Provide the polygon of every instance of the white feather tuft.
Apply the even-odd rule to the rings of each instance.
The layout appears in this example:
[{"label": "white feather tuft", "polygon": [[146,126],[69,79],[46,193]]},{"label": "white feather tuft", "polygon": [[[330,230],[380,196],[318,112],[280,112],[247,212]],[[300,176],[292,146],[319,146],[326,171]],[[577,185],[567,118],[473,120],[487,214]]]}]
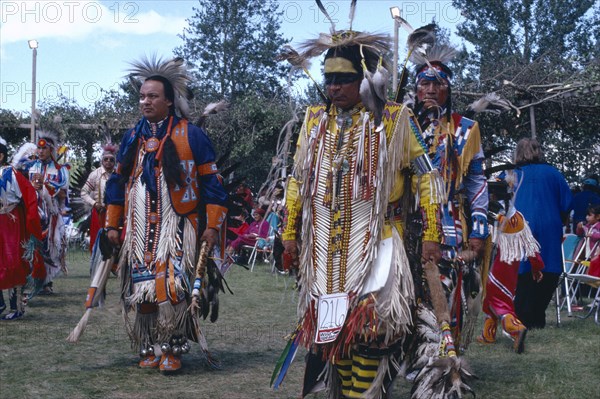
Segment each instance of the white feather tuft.
[{"label": "white feather tuft", "polygon": [[470,104],[468,109],[475,113],[488,112],[496,114],[499,114],[503,111],[509,110],[510,108],[508,101],[502,98],[496,93],[489,93]]},{"label": "white feather tuft", "polygon": [[218,102],[209,103],[205,108],[203,112],[203,116],[207,116],[211,114],[216,114],[223,111],[227,109],[229,105],[227,101],[226,100],[222,100]]},{"label": "white feather tuft", "polygon": [[37,148],[35,144],[29,142],[24,144],[23,144],[12,158],[11,165],[19,170],[23,163],[29,161],[30,157],[36,154]]}]

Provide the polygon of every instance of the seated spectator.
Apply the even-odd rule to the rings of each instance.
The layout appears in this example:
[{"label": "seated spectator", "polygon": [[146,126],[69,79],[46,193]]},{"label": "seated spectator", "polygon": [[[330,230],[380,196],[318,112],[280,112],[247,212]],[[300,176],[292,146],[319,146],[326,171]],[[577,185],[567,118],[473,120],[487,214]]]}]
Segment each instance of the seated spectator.
[{"label": "seated spectator", "polygon": [[246,231],[230,243],[227,249],[227,253],[230,255],[238,254],[243,245],[254,246],[258,238],[265,238],[268,236],[270,225],[264,220],[265,210],[261,208],[258,208],[253,210],[252,214],[253,220]]},{"label": "seated spectator", "polygon": [[586,223],[580,222],[577,226],[576,231],[577,235],[587,237],[586,246],[585,258],[591,260],[589,274],[596,277],[600,277],[600,249],[597,244],[600,240],[600,205],[589,206],[586,218]]}]

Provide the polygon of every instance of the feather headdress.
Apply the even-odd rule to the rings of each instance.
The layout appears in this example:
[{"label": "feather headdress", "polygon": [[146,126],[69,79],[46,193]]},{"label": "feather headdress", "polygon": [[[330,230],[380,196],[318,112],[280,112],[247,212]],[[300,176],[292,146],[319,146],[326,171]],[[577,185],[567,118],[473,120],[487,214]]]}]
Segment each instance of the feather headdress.
[{"label": "feather headdress", "polygon": [[453,47],[447,44],[434,43],[431,47],[421,47],[412,53],[411,61],[417,65],[440,63],[446,65],[453,60],[457,53],[457,50]]},{"label": "feather headdress", "polygon": [[172,86],[174,93],[173,105],[174,111],[184,118],[189,119],[190,115],[189,102],[193,97],[193,93],[188,86],[190,79],[182,58],[178,57],[166,61],[154,54],[151,58],[145,57],[138,61],[131,62],[128,76],[130,81],[138,91],[145,80],[151,77],[159,76],[167,80]]},{"label": "feather headdress", "polygon": [[[380,123],[383,106],[387,99],[387,87],[389,76],[387,65],[382,56],[390,51],[391,40],[388,35],[354,31],[352,25],[356,10],[357,0],[352,0],[350,5],[349,30],[338,30],[334,22],[320,0],[316,0],[317,5],[331,25],[328,33],[322,33],[316,38],[308,40],[300,44],[297,51],[289,46],[285,47],[284,53],[280,55],[279,59],[289,60],[293,68],[301,68],[308,72],[309,60],[326,52],[326,57],[336,57],[347,58],[349,53],[355,53],[359,65],[355,67],[354,73],[363,75],[360,90],[361,99],[366,108],[374,114],[376,123]],[[324,98],[324,90],[318,89]]]}]

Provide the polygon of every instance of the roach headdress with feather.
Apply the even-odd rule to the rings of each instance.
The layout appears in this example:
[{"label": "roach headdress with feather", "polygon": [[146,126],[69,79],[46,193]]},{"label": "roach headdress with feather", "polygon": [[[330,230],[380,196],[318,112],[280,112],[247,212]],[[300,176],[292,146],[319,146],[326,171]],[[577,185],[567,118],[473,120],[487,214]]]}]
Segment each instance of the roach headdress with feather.
[{"label": "roach headdress with feather", "polygon": [[360,97],[365,107],[374,114],[377,122],[379,123],[382,110],[387,98],[387,87],[389,76],[387,64],[383,59],[383,55],[390,51],[390,39],[388,35],[356,31],[351,28],[355,12],[357,0],[351,0],[350,19],[350,26],[348,30],[337,30],[335,24],[320,0],[316,0],[317,5],[331,25],[329,33],[321,33],[317,38],[308,40],[299,45],[299,53],[289,47],[286,47],[286,54],[281,55],[280,59],[288,60],[294,68],[303,68],[306,72],[309,59],[325,54],[324,71],[326,84],[342,84],[362,80],[360,88]]},{"label": "roach headdress with feather", "polygon": [[417,85],[422,79],[431,80],[444,80],[449,86],[453,73],[447,64],[454,59],[457,53],[455,48],[447,44],[439,43],[436,39],[437,26],[433,23],[424,27],[417,29],[409,35],[408,44],[410,55],[410,60],[415,66],[415,78]]},{"label": "roach headdress with feather", "polygon": [[193,93],[188,86],[190,79],[182,58],[178,57],[165,61],[155,55],[150,58],[145,57],[138,61],[131,62],[128,77],[134,87],[138,92],[144,80],[157,80],[164,83],[165,95],[173,104],[170,111],[172,114],[189,119],[190,115],[189,102],[193,97]]},{"label": "roach headdress with feather", "polygon": [[112,143],[107,143],[101,147],[103,152],[102,155],[111,155],[114,157],[115,157],[118,150],[118,146]]},{"label": "roach headdress with feather", "polygon": [[[456,49],[449,45],[438,41],[436,35],[438,28],[436,24],[430,24],[415,30],[409,35],[407,43],[409,54],[408,58],[415,66],[415,86],[418,87],[421,82],[426,86],[430,82],[436,81],[447,88],[447,96],[444,104],[438,104],[445,112],[447,117],[450,117],[452,111],[451,92],[451,81],[453,73],[448,64],[456,55]],[[419,109],[417,104],[415,110]]]}]

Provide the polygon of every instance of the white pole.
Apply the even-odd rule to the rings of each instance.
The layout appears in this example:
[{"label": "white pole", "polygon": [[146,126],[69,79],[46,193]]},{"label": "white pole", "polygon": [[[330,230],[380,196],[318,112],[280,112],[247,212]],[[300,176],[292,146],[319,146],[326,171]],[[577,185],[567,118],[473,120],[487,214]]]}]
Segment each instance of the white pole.
[{"label": "white pole", "polygon": [[[31,115],[31,122],[30,139],[33,144],[35,141],[35,124],[36,102],[36,72],[37,50],[37,42],[35,42],[35,47],[32,47],[33,52],[32,55],[32,92]],[[31,41],[30,42],[30,48],[31,46]]]},{"label": "white pole", "polygon": [[400,24],[397,18],[394,18],[394,49],[393,72],[393,92],[395,96],[397,90],[398,80],[398,69],[399,47],[399,28]]}]

